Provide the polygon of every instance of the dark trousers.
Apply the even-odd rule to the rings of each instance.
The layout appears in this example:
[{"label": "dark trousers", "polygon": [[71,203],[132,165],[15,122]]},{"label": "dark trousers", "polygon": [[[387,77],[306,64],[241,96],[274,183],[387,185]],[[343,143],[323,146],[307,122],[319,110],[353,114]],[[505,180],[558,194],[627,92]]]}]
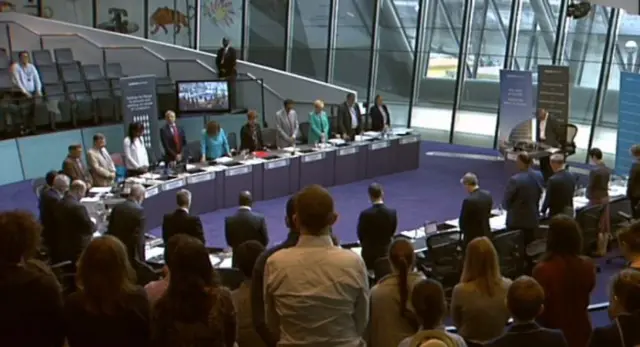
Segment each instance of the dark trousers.
[{"label": "dark trousers", "polygon": [[147,172],[145,170],[137,169],[127,169],[126,173],[126,177],[134,177],[139,176]]},{"label": "dark trousers", "polygon": [[529,256],[527,252],[527,247],[535,240],[535,236],[536,228],[528,228],[508,227],[507,230],[509,231],[520,230],[522,233],[522,247],[523,245],[522,254],[522,269],[525,274],[530,275],[532,272],[535,262],[534,264],[535,259]]},{"label": "dark trousers", "polygon": [[550,164],[550,156],[544,156],[539,159],[540,169],[543,176],[545,182],[553,175],[553,171]]},{"label": "dark trousers", "polygon": [[640,209],[638,205],[640,204],[640,198],[635,198],[635,197],[629,199],[630,203],[630,210],[632,214],[633,219],[640,219]]},{"label": "dark trousers", "polygon": [[237,76],[234,74],[229,75],[223,74],[219,74],[219,78],[228,80],[228,97],[230,109],[232,110],[236,109],[237,104],[236,103],[236,80]]}]

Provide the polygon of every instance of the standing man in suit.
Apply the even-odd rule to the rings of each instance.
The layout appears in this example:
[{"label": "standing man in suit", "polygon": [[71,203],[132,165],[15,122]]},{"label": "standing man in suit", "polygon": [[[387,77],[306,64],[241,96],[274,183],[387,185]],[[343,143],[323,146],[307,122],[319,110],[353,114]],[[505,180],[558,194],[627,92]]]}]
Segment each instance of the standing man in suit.
[{"label": "standing man in suit", "polygon": [[79,201],[86,195],[87,189],[86,183],[80,180],[76,180],[71,183],[69,190],[57,206],[56,213],[56,223],[54,241],[54,246],[52,252],[54,262],[71,261],[74,265],[82,252],[91,240],[95,230],[95,226],[90,217],[84,205]]},{"label": "standing man in suit", "polygon": [[73,144],[68,147],[68,155],[63,162],[62,169],[63,173],[67,175],[73,181],[79,180],[84,181],[88,189],[90,189],[92,185],[92,178],[89,172],[85,166],[81,159],[83,151],[81,144]]},{"label": "standing man in suit", "polygon": [[[506,219],[506,224],[507,230],[521,230],[523,234],[524,245],[525,249],[534,239],[535,233],[539,225],[539,204],[543,191],[544,181],[542,175],[531,168],[532,164],[532,158],[525,152],[520,152],[517,156],[516,162],[519,172],[513,175],[509,180],[504,194],[503,205],[507,212]],[[528,273],[532,270],[532,264],[530,259],[525,259],[525,267]]]},{"label": "standing man in suit", "polygon": [[384,194],[382,186],[377,183],[372,183],[368,189],[368,193],[372,206],[362,211],[359,216],[357,228],[357,234],[362,250],[361,254],[367,268],[373,270],[377,260],[386,257],[391,240],[397,229],[397,214],[396,210],[388,207],[384,204]]},{"label": "standing man in suit", "polygon": [[191,192],[185,189],[182,189],[176,193],[176,202],[178,207],[174,212],[164,215],[162,227],[162,236],[165,246],[172,237],[178,234],[185,234],[193,237],[205,244],[205,240],[202,223],[198,216],[190,216],[189,211],[192,197]]},{"label": "standing man in suit", "polygon": [[185,133],[183,128],[177,125],[175,112],[169,109],[165,114],[166,124],[160,130],[161,143],[165,154],[165,163],[181,162],[183,158],[183,152],[187,145]]},{"label": "standing man in suit", "polygon": [[56,216],[58,205],[69,189],[70,181],[66,175],[62,174],[55,174],[49,188],[43,190],[40,196],[39,209],[40,222],[43,228],[42,233],[42,240],[45,247],[47,248],[50,259],[57,259],[55,252],[57,229],[56,220]]},{"label": "standing man in suit", "polygon": [[107,234],[117,237],[124,244],[131,259],[136,259],[143,262],[146,260],[145,253],[145,220],[144,211],[142,205],[145,195],[145,188],[139,184],[134,184],[131,188],[127,200],[116,205],[112,210],[109,219]]},{"label": "standing man in suit", "polygon": [[292,100],[288,99],[284,101],[284,108],[276,113],[276,127],[277,129],[276,144],[278,148],[294,147],[299,136],[299,123],[298,116],[294,108],[294,104]]},{"label": "standing man in suit", "polygon": [[[556,148],[560,148],[565,141],[566,137],[566,128],[550,115],[547,110],[542,108],[538,110],[537,118],[536,137],[536,142],[545,144],[550,147]],[[551,169],[549,156],[540,157],[540,166],[545,182],[553,175],[553,170]]]},{"label": "standing man in suit", "polygon": [[231,45],[231,41],[227,38],[223,38],[222,42],[222,46],[218,51],[216,57],[216,66],[218,70],[219,79],[225,79],[229,81],[229,87],[228,96],[231,109],[235,109],[235,85],[237,73],[236,63],[237,65],[237,54],[235,49]]},{"label": "standing man in suit", "polygon": [[261,128],[257,121],[257,114],[255,110],[250,110],[247,114],[247,123],[241,127],[240,134],[240,150],[245,151],[252,152],[262,150],[265,148],[262,137],[262,133]]},{"label": "standing man in suit", "polygon": [[106,148],[106,139],[104,135],[100,133],[98,133],[93,136],[93,142],[94,146],[87,151],[87,160],[93,183],[95,187],[109,187],[113,185],[116,175],[116,169],[112,159]]},{"label": "standing man in suit", "polygon": [[630,202],[631,212],[632,210],[633,219],[639,219],[640,217],[640,148],[640,144],[634,144],[630,149],[630,153],[634,160],[630,168],[628,177],[627,190],[626,194]]},{"label": "standing man in suit", "polygon": [[[264,246],[268,245],[269,240],[266,222],[263,215],[253,212],[251,208],[252,204],[252,197],[251,193],[247,191],[242,191],[239,196],[239,207],[235,214],[225,218],[225,237],[228,246],[233,250],[245,242],[251,240],[257,241]],[[233,255],[232,264],[236,264],[235,256]]]},{"label": "standing man in suit", "polygon": [[463,201],[460,213],[459,222],[459,226],[463,235],[464,251],[467,244],[475,238],[485,236],[492,239],[491,229],[489,221],[493,204],[492,196],[487,190],[480,189],[478,179],[476,175],[472,173],[466,173],[460,181],[469,195]]},{"label": "standing man in suit", "polygon": [[362,117],[359,106],[355,102],[355,94],[348,92],[346,101],[339,107],[337,120],[338,124],[338,131],[340,136],[347,141],[352,140],[361,132],[362,126],[361,128]]},{"label": "standing man in suit", "polygon": [[608,242],[611,236],[610,208],[609,185],[612,171],[606,165],[603,159],[603,152],[598,148],[592,148],[589,152],[589,156],[593,166],[589,173],[589,178],[586,190],[586,196],[589,201],[589,205],[603,205],[603,210],[599,222],[599,228],[596,255],[603,256],[606,254]]},{"label": "standing man in suit", "polygon": [[370,108],[369,114],[371,121],[371,131],[380,132],[386,129],[389,129],[391,125],[390,118],[390,114],[387,107],[383,102],[382,96],[378,95],[375,98],[375,104]]},{"label": "standing man in suit", "polygon": [[547,183],[547,188],[544,201],[541,212],[543,215],[547,213],[549,218],[559,214],[565,214],[571,216],[574,214],[573,201],[575,191],[576,177],[565,169],[565,159],[563,154],[553,154],[550,159],[550,164],[554,173],[549,179]]}]

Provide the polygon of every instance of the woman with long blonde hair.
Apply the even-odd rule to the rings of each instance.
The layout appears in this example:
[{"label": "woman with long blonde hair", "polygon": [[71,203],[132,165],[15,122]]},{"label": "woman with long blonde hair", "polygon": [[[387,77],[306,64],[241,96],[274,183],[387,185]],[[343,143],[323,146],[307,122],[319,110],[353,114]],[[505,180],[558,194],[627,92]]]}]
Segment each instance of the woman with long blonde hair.
[{"label": "woman with long blonde hair", "polygon": [[467,342],[468,346],[479,346],[501,335],[510,315],[505,303],[507,293],[511,280],[502,277],[497,253],[490,239],[486,237],[482,237],[472,240],[467,246],[464,264],[460,283],[454,287],[451,304],[451,315],[458,332]]}]

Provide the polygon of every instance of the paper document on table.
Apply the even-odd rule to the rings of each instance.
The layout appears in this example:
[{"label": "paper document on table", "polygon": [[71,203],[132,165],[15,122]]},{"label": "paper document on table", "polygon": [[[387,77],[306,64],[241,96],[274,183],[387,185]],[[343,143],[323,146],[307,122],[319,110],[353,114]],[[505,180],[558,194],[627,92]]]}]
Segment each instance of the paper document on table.
[{"label": "paper document on table", "polygon": [[424,231],[424,228],[417,228],[419,229],[410,230],[401,232],[400,234],[411,239],[416,239],[425,237],[426,235]]},{"label": "paper document on table", "polygon": [[243,164],[250,165],[259,164],[265,162],[265,160],[263,159],[257,158],[253,158],[255,159],[250,159],[242,161],[240,162]]},{"label": "paper document on table", "polygon": [[112,188],[110,187],[92,187],[89,191],[90,193],[97,194],[101,194],[108,193],[110,192]]},{"label": "paper document on table", "polygon": [[153,180],[161,177],[161,175],[152,173],[146,173],[142,175],[141,174],[140,178],[149,179]]},{"label": "paper document on table", "polygon": [[210,254],[209,257],[211,263],[213,267],[217,267],[220,264],[221,260],[220,258],[214,255]]},{"label": "paper document on table", "polygon": [[355,142],[358,142],[365,141],[371,138],[371,137],[360,135],[356,135],[354,139]]},{"label": "paper document on table", "polygon": [[233,159],[229,157],[222,157],[215,159],[215,162],[221,164],[228,163],[233,161]]},{"label": "paper document on table", "polygon": [[163,255],[164,253],[164,247],[152,247],[154,248],[147,249],[145,252],[146,261],[151,259],[156,258]]},{"label": "paper document on table", "polygon": [[223,259],[219,266],[217,267],[222,268],[231,268],[232,266],[232,258],[230,257]]},{"label": "paper document on table", "polygon": [[412,129],[404,127],[400,128],[392,128],[391,132],[395,135],[402,135],[409,134],[413,132]]},{"label": "paper document on table", "polygon": [[506,227],[506,213],[502,215],[490,218],[489,222],[492,230],[498,229],[502,229]]},{"label": "paper document on table", "polygon": [[281,149],[283,150],[281,151],[289,152],[287,153],[292,153],[296,151],[296,147],[286,147]]},{"label": "paper document on table", "polygon": [[366,132],[364,132],[363,135],[369,137],[378,137],[380,136],[380,132],[368,131]]},{"label": "paper document on table", "polygon": [[100,197],[98,196],[95,196],[91,197],[85,197],[80,200],[80,201],[82,204],[89,203],[96,203],[100,201]]},{"label": "paper document on table", "polygon": [[342,139],[331,139],[327,141],[332,144],[338,146],[336,145],[341,145],[346,143],[346,141]]},{"label": "paper document on table", "polygon": [[545,150],[546,151],[550,153],[554,153],[560,150],[560,149],[552,147],[550,147]]},{"label": "paper document on table", "polygon": [[185,167],[186,170],[188,171],[197,169],[196,165],[192,164],[186,164]]}]

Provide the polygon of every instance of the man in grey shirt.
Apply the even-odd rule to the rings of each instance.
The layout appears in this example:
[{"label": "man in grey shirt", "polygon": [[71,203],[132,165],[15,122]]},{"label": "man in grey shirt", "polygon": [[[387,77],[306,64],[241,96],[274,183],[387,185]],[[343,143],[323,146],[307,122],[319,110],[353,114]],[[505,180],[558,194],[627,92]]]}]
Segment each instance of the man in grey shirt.
[{"label": "man in grey shirt", "polygon": [[264,273],[264,294],[266,319],[271,331],[279,335],[278,346],[358,347],[365,345],[361,337],[365,330],[368,318],[368,278],[364,261],[354,252],[333,245],[330,233],[331,227],[337,218],[332,197],[325,189],[317,185],[306,187],[296,195],[295,220],[300,232],[299,243],[295,247],[281,250],[270,257],[267,261]]}]

